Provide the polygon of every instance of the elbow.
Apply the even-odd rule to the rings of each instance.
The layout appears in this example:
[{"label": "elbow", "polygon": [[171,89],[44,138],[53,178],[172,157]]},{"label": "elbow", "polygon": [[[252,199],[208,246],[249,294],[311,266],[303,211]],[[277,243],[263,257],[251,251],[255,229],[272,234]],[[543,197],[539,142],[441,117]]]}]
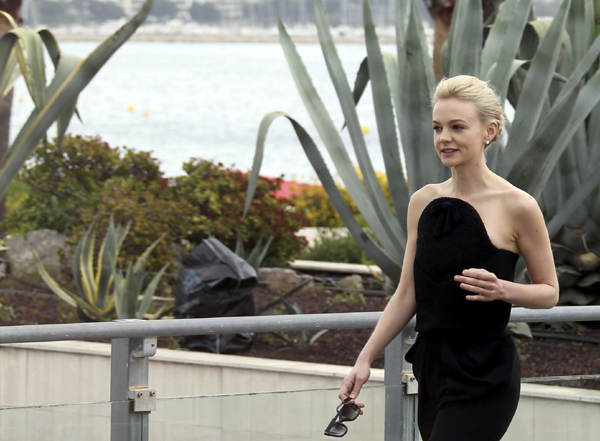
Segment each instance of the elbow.
[{"label": "elbow", "polygon": [[560,290],[558,286],[551,286],[551,290],[549,295],[548,298],[546,309],[550,309],[557,305],[559,298]]}]

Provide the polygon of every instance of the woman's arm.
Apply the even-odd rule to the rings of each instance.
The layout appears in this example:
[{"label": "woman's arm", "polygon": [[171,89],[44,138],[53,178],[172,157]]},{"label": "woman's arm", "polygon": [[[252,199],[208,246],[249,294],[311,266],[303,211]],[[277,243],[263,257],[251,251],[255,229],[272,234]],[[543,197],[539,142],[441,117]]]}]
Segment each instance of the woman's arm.
[{"label": "woman's arm", "polygon": [[416,249],[416,240],[418,219],[425,206],[426,199],[423,195],[423,189],[413,195],[409,203],[407,225],[407,243],[400,281],[397,289],[387,305],[380,319],[371,336],[361,352],[354,367],[342,382],[339,397],[342,401],[349,397],[353,403],[364,384],[370,376],[370,366],[377,355],[381,353],[384,349],[404,328],[416,312],[416,303],[415,298],[413,268]]},{"label": "woman's arm", "polygon": [[549,236],[542,213],[535,199],[524,192],[522,195],[511,203],[511,210],[514,223],[515,236],[519,250],[525,260],[532,283],[527,285],[499,279],[493,274],[483,269],[467,269],[460,275],[455,276],[455,280],[461,283],[461,288],[476,295],[466,295],[466,300],[475,301],[490,301],[498,299],[515,305],[533,309],[550,308],[556,305],[559,293],[559,289]]}]

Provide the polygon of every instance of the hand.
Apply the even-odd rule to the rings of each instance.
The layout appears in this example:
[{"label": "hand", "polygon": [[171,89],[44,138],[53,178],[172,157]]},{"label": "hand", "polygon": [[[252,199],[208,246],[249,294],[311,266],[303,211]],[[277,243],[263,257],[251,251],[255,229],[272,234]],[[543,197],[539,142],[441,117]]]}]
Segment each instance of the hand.
[{"label": "hand", "polygon": [[[362,387],[368,380],[370,376],[370,366],[363,363],[357,362],[350,372],[343,380],[338,396],[340,400],[346,403],[355,403],[361,408],[365,407],[363,403],[357,403],[355,401],[359,394]],[[360,413],[363,414],[362,409]]]},{"label": "hand", "polygon": [[460,287],[465,290],[475,294],[476,295],[467,295],[466,299],[470,301],[491,301],[504,298],[505,290],[505,281],[499,278],[494,274],[484,269],[480,269],[471,268],[463,271],[462,275],[455,276],[454,280],[461,283]]}]

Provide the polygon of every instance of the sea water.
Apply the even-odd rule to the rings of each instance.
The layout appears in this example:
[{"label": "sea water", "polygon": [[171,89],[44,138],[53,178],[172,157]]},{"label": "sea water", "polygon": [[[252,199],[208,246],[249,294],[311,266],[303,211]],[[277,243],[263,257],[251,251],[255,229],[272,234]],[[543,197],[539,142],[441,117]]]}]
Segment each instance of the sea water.
[{"label": "sea water", "polygon": [[[117,51],[80,95],[78,107],[82,122],[74,118],[68,130],[74,134],[99,136],[113,146],[126,146],[139,150],[152,151],[167,176],[181,175],[183,162],[193,157],[218,161],[245,171],[251,169],[259,126],[263,116],[272,111],[286,111],[304,126],[322,151],[334,176],[335,170],[302,102],[279,44],[215,43],[171,43],[129,42]],[[289,122],[282,117],[274,122],[267,137],[265,156],[260,174],[308,182],[314,181],[316,176]],[[340,106],[323,58],[320,46],[316,44],[298,45],[298,50],[336,127],[341,130],[344,121]],[[358,113],[375,169],[384,171],[370,89],[368,87],[358,106]],[[16,85],[11,126],[11,139],[15,136],[33,108],[24,84],[21,79]],[[337,48],[351,87],[360,64],[367,54],[364,45],[347,44]],[[66,42],[61,45],[61,51],[84,57],[95,48],[96,42]],[[352,160],[356,163],[348,132],[344,129],[342,136]],[[384,46],[383,50],[395,53],[395,46]]]}]

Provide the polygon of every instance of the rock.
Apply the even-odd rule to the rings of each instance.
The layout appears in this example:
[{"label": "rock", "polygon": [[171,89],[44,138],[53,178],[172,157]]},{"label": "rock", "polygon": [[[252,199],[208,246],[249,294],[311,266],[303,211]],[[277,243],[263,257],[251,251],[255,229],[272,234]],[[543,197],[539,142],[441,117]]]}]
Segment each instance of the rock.
[{"label": "rock", "polygon": [[[258,275],[258,279],[260,283],[264,283],[269,285],[269,287],[275,289],[288,290],[301,283],[307,280],[312,280],[312,276],[306,275],[298,275],[293,269],[279,268],[259,268]],[[306,287],[314,287],[314,282],[312,281]]]},{"label": "rock", "polygon": [[347,276],[343,278],[338,282],[338,286],[343,289],[352,290],[356,290],[360,291],[364,290],[364,288],[361,275],[356,275]]},{"label": "rock", "polygon": [[532,339],[533,337],[531,330],[528,324],[526,323],[519,322],[517,323],[510,323],[509,322],[508,327],[516,337],[520,337],[525,338]]},{"label": "rock", "polygon": [[60,276],[61,264],[58,251],[67,249],[67,236],[54,230],[44,229],[31,232],[24,237],[20,235],[15,235],[6,241],[6,246],[10,249],[6,252],[10,267],[10,273],[18,278],[41,280],[34,264],[33,250],[37,253],[42,263],[51,276],[56,279]]}]

